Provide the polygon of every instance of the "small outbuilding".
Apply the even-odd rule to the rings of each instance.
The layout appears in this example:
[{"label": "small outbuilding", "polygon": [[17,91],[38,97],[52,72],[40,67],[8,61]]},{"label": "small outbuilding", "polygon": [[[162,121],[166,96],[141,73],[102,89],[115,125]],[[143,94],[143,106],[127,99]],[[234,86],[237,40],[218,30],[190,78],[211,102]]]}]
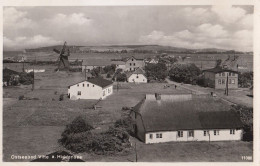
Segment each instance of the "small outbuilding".
[{"label": "small outbuilding", "polygon": [[96,77],[98,78],[93,78],[76,83],[72,85],[68,86],[68,94],[69,98],[73,100],[78,99],[104,99],[110,95],[113,94],[113,82],[102,78]]}]

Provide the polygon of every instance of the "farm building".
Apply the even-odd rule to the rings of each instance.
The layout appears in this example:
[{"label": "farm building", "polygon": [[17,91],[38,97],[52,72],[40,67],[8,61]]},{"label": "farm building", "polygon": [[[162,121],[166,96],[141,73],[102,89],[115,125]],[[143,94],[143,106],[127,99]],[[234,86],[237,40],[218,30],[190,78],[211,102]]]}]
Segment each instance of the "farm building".
[{"label": "farm building", "polygon": [[157,64],[159,61],[159,60],[154,58],[152,59],[147,63]]},{"label": "farm building", "polygon": [[126,66],[126,62],[125,62],[121,60],[115,60],[111,62],[112,64],[116,65],[116,71],[118,69],[122,69],[122,71],[125,71]]},{"label": "farm building", "polygon": [[133,57],[128,58],[124,61],[126,61],[126,66],[125,71],[134,71],[138,68],[143,68],[145,65],[144,59],[138,59],[132,56]]},{"label": "farm building", "polygon": [[145,73],[141,68],[137,68],[135,71],[127,73],[127,80],[128,82],[141,83],[147,83],[147,79],[145,75]]},{"label": "farm building", "polygon": [[85,59],[84,61],[83,59],[82,66],[82,72],[87,71],[85,72],[90,72],[92,69],[97,68],[102,68],[106,66],[111,65],[111,61],[107,59]]},{"label": "farm building", "polygon": [[68,95],[70,99],[75,99],[73,100],[80,99],[105,99],[105,98],[113,93],[113,82],[110,81],[102,78],[97,77],[99,78],[93,78],[86,80],[80,82],[69,86],[68,89]]},{"label": "farm building", "polygon": [[196,110],[197,105],[193,102],[193,98],[190,94],[168,95],[163,95],[157,94],[153,95],[149,94],[132,109],[131,116],[134,119],[135,123],[133,127],[135,135],[142,141],[145,143],[155,143],[177,141],[218,141],[241,140],[243,132],[243,125],[238,114],[232,111],[228,111]]},{"label": "farm building", "polygon": [[203,71],[204,75],[204,85],[212,88],[219,89],[226,89],[227,85],[227,82],[225,81],[228,81],[228,89],[237,89],[238,87],[238,72],[232,70],[219,67],[215,67],[217,68],[208,69]]}]

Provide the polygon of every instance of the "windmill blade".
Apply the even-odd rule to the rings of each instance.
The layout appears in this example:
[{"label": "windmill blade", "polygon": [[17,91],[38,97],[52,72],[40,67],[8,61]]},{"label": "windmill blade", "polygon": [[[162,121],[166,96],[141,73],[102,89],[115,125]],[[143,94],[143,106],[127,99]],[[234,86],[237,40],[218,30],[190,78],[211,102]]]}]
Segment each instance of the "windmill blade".
[{"label": "windmill blade", "polygon": [[59,50],[55,49],[53,49],[53,51],[59,54],[61,53]]},{"label": "windmill blade", "polygon": [[65,40],[63,47],[61,51],[61,54],[64,54],[65,52],[67,42]]}]

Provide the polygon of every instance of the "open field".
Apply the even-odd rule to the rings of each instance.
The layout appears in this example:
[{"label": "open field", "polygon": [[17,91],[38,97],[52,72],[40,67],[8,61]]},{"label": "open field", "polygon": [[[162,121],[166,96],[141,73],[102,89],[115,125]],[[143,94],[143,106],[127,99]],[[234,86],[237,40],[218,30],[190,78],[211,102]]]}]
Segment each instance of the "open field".
[{"label": "open field", "polygon": [[[231,53],[213,54],[201,53],[197,54],[183,53],[169,53],[168,55],[172,57],[176,57],[177,58],[179,63],[193,63],[202,70],[211,68],[215,67],[216,61],[217,59],[221,59],[223,62],[230,56],[231,60],[235,55],[239,57],[237,63],[242,67],[241,72],[248,71],[253,71],[253,55],[248,53],[238,54]],[[105,59],[109,60],[112,59],[119,59],[127,57],[134,56],[137,58],[152,58],[158,55],[160,55],[160,53],[134,53],[130,52],[126,53],[115,53],[111,52],[113,53],[72,53],[69,57],[70,60],[74,60],[79,59],[77,60],[88,59]],[[25,56],[26,56],[28,61],[33,61],[36,57],[36,61],[57,61],[59,55],[53,52],[29,52],[31,53],[26,53]],[[14,57],[15,53],[10,54],[4,52],[4,58],[9,57]],[[13,64],[11,69],[21,69],[18,64]],[[189,57],[184,60],[184,61],[179,57]],[[21,53],[17,53],[18,56]],[[4,67],[6,66],[4,63]],[[30,66],[25,66],[28,67]]]}]

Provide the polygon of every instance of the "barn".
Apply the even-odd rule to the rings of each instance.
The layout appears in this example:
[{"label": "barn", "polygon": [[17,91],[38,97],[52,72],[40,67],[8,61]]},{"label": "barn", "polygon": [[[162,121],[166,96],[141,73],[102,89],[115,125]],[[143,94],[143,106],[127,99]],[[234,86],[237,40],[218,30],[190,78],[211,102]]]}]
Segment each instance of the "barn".
[{"label": "barn", "polygon": [[147,83],[147,76],[146,78],[145,73],[141,68],[137,68],[135,71],[127,73],[127,80],[128,82],[141,83]]},{"label": "barn", "polygon": [[72,85],[68,86],[68,94],[69,98],[74,100],[81,99],[104,99],[108,96],[112,94],[113,94],[113,82],[110,81],[102,78],[96,77],[98,78],[93,78],[76,83]]},{"label": "barn", "polygon": [[243,125],[238,114],[232,111],[211,111],[205,110],[197,111],[193,110],[194,107],[198,107],[198,105],[192,105],[192,96],[187,94],[169,95],[148,95],[142,100],[132,109],[131,116],[135,122],[133,126],[134,132],[137,138],[147,144],[152,143],[179,141],[222,141],[241,140],[243,133]]}]

